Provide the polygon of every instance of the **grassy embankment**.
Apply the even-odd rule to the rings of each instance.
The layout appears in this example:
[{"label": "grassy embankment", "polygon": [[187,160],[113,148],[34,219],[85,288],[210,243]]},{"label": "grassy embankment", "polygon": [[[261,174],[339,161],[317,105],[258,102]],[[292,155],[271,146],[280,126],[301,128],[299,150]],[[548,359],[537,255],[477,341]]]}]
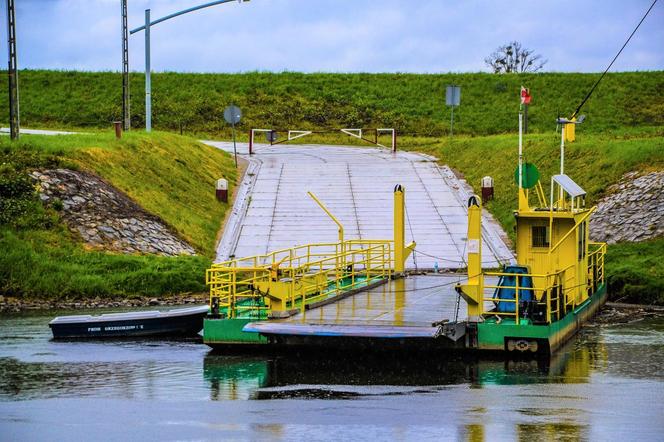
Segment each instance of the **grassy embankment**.
[{"label": "grassy embankment", "polygon": [[[227,154],[186,137],[163,133],[148,135],[137,133],[126,134],[119,142],[110,133],[66,136],[44,136],[24,135],[18,143],[11,143],[7,137],[0,137],[0,188],[2,211],[0,225],[0,295],[52,298],[68,297],[158,295],[205,290],[204,273],[213,255],[217,231],[228,205],[218,203],[214,196],[214,184],[217,178],[225,176],[234,187],[236,173],[232,160]],[[171,258],[148,255],[126,255],[89,250],[62,224],[56,207],[42,205],[27,174],[30,169],[64,167],[94,172],[125,193],[147,210],[163,220],[199,252],[200,256]]]},{"label": "grassy embankment", "polygon": [[[634,170],[662,170],[664,166],[664,128],[619,131],[612,135],[587,134],[579,127],[576,142],[567,145],[565,153],[565,169],[588,193],[588,204],[595,204],[610,185],[618,181],[624,173]],[[463,173],[470,184],[479,191],[479,180],[486,175],[493,176],[495,185],[495,200],[487,202],[486,206],[505,228],[513,240],[515,224],[512,210],[517,206],[517,187],[514,180],[517,157],[517,138],[514,134],[486,137],[457,137],[453,139],[406,139],[400,144],[404,148],[435,154],[443,162]],[[664,304],[664,266],[661,259],[664,254],[664,237],[641,243],[620,243],[609,246],[606,267],[611,298],[631,302]],[[547,134],[531,134],[524,137],[524,150],[526,161],[536,164],[540,171],[543,184],[546,190],[552,174],[559,172],[559,135],[552,132]]]},{"label": "grassy embankment", "polygon": [[[400,133],[436,136],[447,134],[449,127],[449,110],[444,105],[445,85],[456,84],[462,87],[461,106],[455,110],[455,133],[475,136],[512,132],[519,91],[521,84],[531,88],[533,97],[529,118],[530,132],[546,132],[552,130],[554,116],[570,114],[600,74],[555,73],[500,75],[481,73],[457,74],[338,74],[264,73],[254,72],[242,74],[153,73],[153,124],[156,129],[177,131],[181,123],[186,133],[198,136],[228,136],[230,131],[223,119],[223,109],[232,102],[240,106],[244,114],[238,128],[241,135],[255,127],[290,129],[318,129],[326,127],[396,127]],[[102,72],[32,71],[19,72],[21,91],[21,117],[23,126],[63,128],[107,127],[121,116],[121,77],[119,73]],[[625,127],[664,125],[664,71],[651,72],[609,73],[583,109],[588,117],[585,131],[597,132]],[[144,75],[139,73],[131,73],[132,127],[144,127]],[[7,93],[0,95],[0,120],[7,121]]]},{"label": "grassy embankment", "polygon": [[[490,174],[496,178],[498,197],[489,206],[511,235],[513,224],[511,210],[514,206],[516,193],[510,177],[514,169],[515,117],[519,88],[522,84],[530,87],[533,94],[526,150],[529,159],[540,167],[546,179],[555,168],[558,138],[553,131],[553,119],[558,114],[568,116],[600,74],[550,73],[516,75],[472,74],[339,74],[257,73],[241,74],[199,74],[157,73],[153,75],[153,125],[159,129],[176,131],[183,126],[185,133],[202,137],[228,137],[229,132],[222,116],[224,107],[232,102],[242,107],[244,114],[238,129],[240,138],[251,127],[318,129],[329,127],[394,127],[404,136],[400,140],[402,147],[432,152],[465,174],[474,186],[481,175]],[[590,194],[591,203],[596,201],[607,187],[627,171],[662,167],[661,128],[664,124],[664,71],[649,72],[609,73],[582,111],[589,117],[579,131],[579,142],[568,149],[568,170]],[[109,72],[21,71],[21,118],[25,127],[82,128],[105,128],[120,117],[121,74]],[[661,239],[641,244],[619,244],[611,247],[607,263],[613,296],[637,302],[664,301],[660,281],[664,272],[664,263],[657,259],[663,247]],[[455,133],[466,136],[450,141],[440,139],[449,131],[449,110],[444,107],[444,88],[448,83],[462,86],[462,106],[455,111]],[[144,125],[143,74],[131,73],[133,128]],[[350,137],[318,136],[301,140],[358,144]],[[0,118],[7,120],[7,93],[0,95]]]}]

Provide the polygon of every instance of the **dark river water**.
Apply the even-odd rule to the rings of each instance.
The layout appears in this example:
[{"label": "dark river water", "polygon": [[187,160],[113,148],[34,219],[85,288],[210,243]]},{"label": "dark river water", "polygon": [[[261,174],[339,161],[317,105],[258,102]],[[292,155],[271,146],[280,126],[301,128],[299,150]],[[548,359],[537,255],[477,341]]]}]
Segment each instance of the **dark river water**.
[{"label": "dark river water", "polygon": [[293,356],[225,356],[211,353],[207,347],[195,341],[53,342],[47,324],[55,313],[0,316],[0,440],[274,440],[541,440],[664,440],[664,318],[651,318],[629,324],[588,326],[550,361],[477,360],[459,357],[426,356],[354,358],[345,355]]}]

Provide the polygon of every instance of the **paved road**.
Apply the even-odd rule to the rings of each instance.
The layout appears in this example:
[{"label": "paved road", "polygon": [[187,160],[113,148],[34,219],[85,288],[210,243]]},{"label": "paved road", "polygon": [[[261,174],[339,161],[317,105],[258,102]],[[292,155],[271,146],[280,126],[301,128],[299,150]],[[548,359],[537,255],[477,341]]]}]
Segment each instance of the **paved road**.
[{"label": "paved road", "polygon": [[[416,253],[409,258],[407,267],[424,269],[464,267],[467,223],[466,202],[471,191],[466,183],[457,179],[449,168],[439,166],[432,157],[410,152],[392,153],[383,149],[342,146],[302,145],[255,145],[255,154],[248,157],[246,144],[238,144],[238,152],[251,163],[240,189],[232,214],[218,248],[217,261],[225,260],[230,256],[247,256],[312,242],[336,242],[337,227],[306,193],[311,190],[344,224],[346,238],[375,239],[392,239],[393,207],[393,190],[396,184],[405,185],[407,214],[406,238],[417,242]],[[486,267],[513,259],[513,255],[505,244],[500,227],[485,214],[483,260]],[[232,152],[232,143],[205,141],[211,145]]]},{"label": "paved road", "polygon": [[[54,130],[49,130],[31,129],[19,128],[19,134],[40,135],[62,135],[81,134],[81,132],[58,131]],[[10,134],[10,128],[4,127],[0,127],[0,134]]]}]

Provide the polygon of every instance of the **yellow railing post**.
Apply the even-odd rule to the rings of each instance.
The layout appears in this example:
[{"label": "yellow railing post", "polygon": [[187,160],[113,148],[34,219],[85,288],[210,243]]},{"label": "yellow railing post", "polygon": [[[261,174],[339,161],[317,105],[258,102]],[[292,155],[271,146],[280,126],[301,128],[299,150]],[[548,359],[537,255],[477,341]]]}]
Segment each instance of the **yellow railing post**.
[{"label": "yellow railing post", "polygon": [[544,288],[546,296],[546,322],[549,323],[551,322],[551,295],[552,289],[549,289],[550,285],[549,284],[549,277],[547,276],[545,280]]},{"label": "yellow railing post", "polygon": [[520,324],[519,317],[519,292],[520,288],[519,283],[519,275],[517,274],[515,278],[515,324],[518,325]]},{"label": "yellow railing post", "polygon": [[228,316],[231,318],[235,318],[237,313],[236,310],[236,301],[235,297],[236,293],[236,272],[233,272],[231,278],[231,284],[229,288],[228,294],[229,298]]}]

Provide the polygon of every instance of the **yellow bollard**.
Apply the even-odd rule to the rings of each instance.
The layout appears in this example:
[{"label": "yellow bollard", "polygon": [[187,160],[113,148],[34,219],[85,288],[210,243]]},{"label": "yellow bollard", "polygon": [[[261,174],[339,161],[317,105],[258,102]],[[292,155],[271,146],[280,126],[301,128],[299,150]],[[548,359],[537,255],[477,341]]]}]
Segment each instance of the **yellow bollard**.
[{"label": "yellow bollard", "polygon": [[396,185],[394,191],[394,242],[395,246],[394,259],[394,270],[397,275],[403,275],[405,271],[405,261],[416,246],[414,241],[407,246],[405,244],[405,188],[400,185]]},{"label": "yellow bollard", "polygon": [[468,315],[468,321],[479,321],[483,312],[483,293],[484,289],[483,282],[481,250],[482,246],[481,229],[481,219],[482,205],[480,197],[474,195],[469,199],[468,208],[468,225],[467,244],[466,248],[468,256],[468,280],[466,284],[458,285],[456,289],[458,293],[462,296],[467,303]]}]

